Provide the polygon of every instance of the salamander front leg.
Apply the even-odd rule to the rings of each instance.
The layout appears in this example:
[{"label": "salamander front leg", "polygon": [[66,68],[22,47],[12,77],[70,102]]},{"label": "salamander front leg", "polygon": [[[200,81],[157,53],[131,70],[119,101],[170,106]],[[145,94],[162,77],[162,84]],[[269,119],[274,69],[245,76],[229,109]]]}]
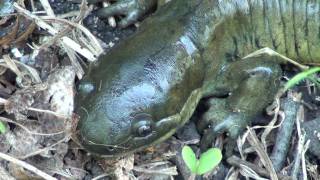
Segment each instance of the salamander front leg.
[{"label": "salamander front leg", "polygon": [[[116,15],[125,15],[126,17],[119,22],[119,26],[122,28],[126,27],[134,23],[141,17],[144,15],[157,4],[157,0],[120,0],[108,7],[98,10],[97,15],[100,17],[105,18]],[[98,2],[103,0],[88,0],[88,2],[93,3]]]},{"label": "salamander front leg", "polygon": [[[251,58],[239,61],[232,63],[224,73],[223,76],[229,77],[227,78],[222,77],[222,79],[228,79],[231,83],[232,87],[230,89],[230,95],[223,100],[219,99],[214,99],[210,100],[210,108],[203,116],[201,120],[209,125],[205,132],[201,142],[201,148],[207,148],[212,142],[212,141],[218,134],[225,133],[232,138],[236,138],[245,128],[251,121],[255,117],[259,114],[262,113],[269,103],[271,103],[279,87],[279,83],[278,80],[281,75],[281,70],[278,64],[263,58]],[[205,125],[200,123],[199,129],[204,129]],[[218,102],[214,103],[212,102],[218,100]]]}]

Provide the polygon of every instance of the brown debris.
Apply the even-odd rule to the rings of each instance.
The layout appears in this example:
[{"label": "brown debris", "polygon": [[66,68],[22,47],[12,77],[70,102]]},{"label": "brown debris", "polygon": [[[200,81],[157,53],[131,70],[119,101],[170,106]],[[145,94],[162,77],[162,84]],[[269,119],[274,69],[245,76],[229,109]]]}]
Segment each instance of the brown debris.
[{"label": "brown debris", "polygon": [[9,23],[11,24],[6,26],[6,25],[5,21],[2,21],[0,25],[0,29],[1,33],[0,34],[4,34],[0,37],[0,47],[3,46],[1,47],[7,46],[12,44],[16,44],[26,40],[30,35],[36,27],[34,22],[31,21],[20,15],[15,15],[8,18],[6,18],[6,22],[11,21],[13,21],[13,23]]}]

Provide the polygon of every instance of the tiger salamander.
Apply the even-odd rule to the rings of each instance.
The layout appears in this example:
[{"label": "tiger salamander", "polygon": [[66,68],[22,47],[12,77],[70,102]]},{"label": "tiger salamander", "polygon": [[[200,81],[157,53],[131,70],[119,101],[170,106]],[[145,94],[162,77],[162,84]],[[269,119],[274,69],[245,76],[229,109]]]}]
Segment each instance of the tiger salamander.
[{"label": "tiger salamander", "polygon": [[[202,142],[208,144],[217,134],[225,133],[234,138],[247,126],[254,117],[261,113],[272,100],[279,87],[279,77],[283,74],[279,65],[284,62],[278,56],[268,53],[247,57],[246,56],[260,49],[267,47],[290,58],[304,63],[319,62],[320,56],[320,0],[172,0],[157,9],[155,13],[142,22],[136,33],[114,47],[106,54],[101,56],[96,63],[91,64],[87,74],[79,84],[76,99],[76,112],[80,117],[77,131],[77,135],[84,147],[91,153],[107,156],[122,156],[167,139],[188,121],[201,99],[211,99],[209,109],[197,124],[199,130],[204,133]],[[127,15],[120,25],[124,27],[132,23],[157,4],[156,0],[121,0],[107,8],[98,11],[98,15],[104,17],[121,14]]]}]

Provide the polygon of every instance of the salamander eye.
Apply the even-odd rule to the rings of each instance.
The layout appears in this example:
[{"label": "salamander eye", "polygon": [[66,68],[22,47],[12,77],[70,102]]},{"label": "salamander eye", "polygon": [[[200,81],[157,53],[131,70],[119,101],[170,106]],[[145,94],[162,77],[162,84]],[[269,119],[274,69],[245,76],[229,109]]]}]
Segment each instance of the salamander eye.
[{"label": "salamander eye", "polygon": [[150,125],[143,125],[139,127],[138,130],[138,134],[140,137],[144,137],[149,135],[150,133],[151,135],[152,129]]},{"label": "salamander eye", "polygon": [[132,123],[132,131],[135,133],[136,137],[145,137],[151,134],[153,130],[153,122],[151,116],[146,114],[140,114],[136,115]]}]

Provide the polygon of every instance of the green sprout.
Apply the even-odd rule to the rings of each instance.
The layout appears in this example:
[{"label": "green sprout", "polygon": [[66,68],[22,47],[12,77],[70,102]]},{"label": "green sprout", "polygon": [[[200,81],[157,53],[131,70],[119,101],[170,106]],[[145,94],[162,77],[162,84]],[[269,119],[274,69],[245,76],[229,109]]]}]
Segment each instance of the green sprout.
[{"label": "green sprout", "polygon": [[5,124],[1,122],[0,123],[0,134],[4,134],[6,130]]},{"label": "green sprout", "polygon": [[184,146],[182,150],[182,157],[187,166],[193,174],[201,175],[206,173],[212,170],[219,164],[222,159],[222,154],[220,149],[216,148],[211,148],[209,149],[205,152],[200,155],[200,159],[197,159],[195,154],[191,148],[192,147],[186,146]]},{"label": "green sprout", "polygon": [[320,87],[320,82],[319,78],[315,77],[314,74],[318,72],[320,72],[320,67],[315,67],[300,73],[295,76],[287,82],[284,89],[285,91],[291,88],[300,82],[305,79],[309,79],[311,81],[316,84],[316,86]]}]

